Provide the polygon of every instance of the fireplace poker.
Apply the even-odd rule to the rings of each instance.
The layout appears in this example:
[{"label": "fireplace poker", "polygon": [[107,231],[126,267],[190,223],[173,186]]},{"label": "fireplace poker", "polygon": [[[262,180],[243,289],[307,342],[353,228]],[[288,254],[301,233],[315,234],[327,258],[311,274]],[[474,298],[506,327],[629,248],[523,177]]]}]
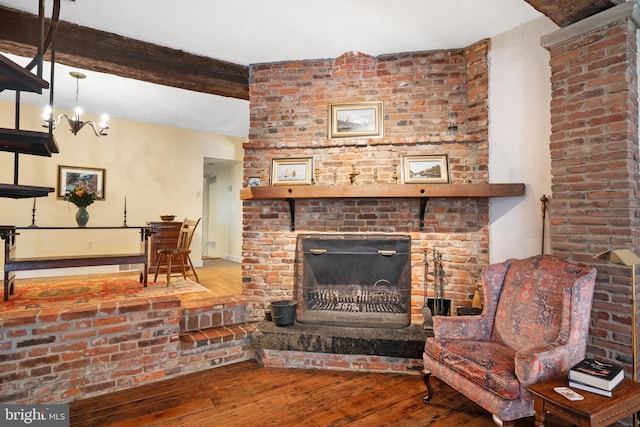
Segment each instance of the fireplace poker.
[{"label": "fireplace poker", "polygon": [[541,250],[541,254],[544,254],[545,246],[545,223],[547,207],[547,202],[548,204],[549,199],[546,195],[542,194],[544,195],[540,198],[541,203],[542,219],[542,237]]},{"label": "fireplace poker", "polygon": [[444,291],[446,276],[443,268],[442,259],[442,255],[443,254],[439,253],[439,264],[438,262],[439,269],[438,278],[439,276],[440,293],[439,304],[440,302],[439,314],[446,315],[444,304]]},{"label": "fireplace poker", "polygon": [[442,253],[438,252],[434,246],[433,250],[434,276],[434,315],[443,315],[444,305],[444,270],[442,266]]},{"label": "fireplace poker", "polygon": [[424,319],[423,326],[426,328],[432,325],[432,315],[431,311],[428,306],[428,272],[429,268],[428,252],[428,248],[425,247],[424,250],[424,304],[422,309],[423,319]]}]

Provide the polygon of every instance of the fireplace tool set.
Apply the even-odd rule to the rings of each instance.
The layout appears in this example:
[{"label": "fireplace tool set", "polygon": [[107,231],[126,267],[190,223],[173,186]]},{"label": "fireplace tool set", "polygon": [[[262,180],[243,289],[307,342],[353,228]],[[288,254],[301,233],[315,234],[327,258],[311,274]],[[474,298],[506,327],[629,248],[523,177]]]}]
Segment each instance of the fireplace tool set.
[{"label": "fireplace tool set", "polygon": [[433,271],[433,306],[429,308],[427,293],[429,270],[428,250],[425,248],[424,252],[425,280],[424,305],[422,310],[424,319],[424,326],[428,327],[432,326],[432,315],[448,315],[448,309],[445,304],[444,292],[446,280],[446,276],[442,262],[442,253],[437,251],[434,246],[432,253]]}]

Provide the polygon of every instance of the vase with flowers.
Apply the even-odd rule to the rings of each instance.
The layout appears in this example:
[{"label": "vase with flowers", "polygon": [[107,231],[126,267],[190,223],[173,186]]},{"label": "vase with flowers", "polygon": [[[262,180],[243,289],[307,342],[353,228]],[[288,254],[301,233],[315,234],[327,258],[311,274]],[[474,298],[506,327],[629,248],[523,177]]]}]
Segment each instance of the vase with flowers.
[{"label": "vase with flowers", "polygon": [[78,227],[85,227],[89,219],[89,214],[86,207],[93,203],[97,199],[99,198],[99,194],[88,187],[84,185],[78,185],[64,195],[64,200],[71,202],[79,208],[75,216]]}]

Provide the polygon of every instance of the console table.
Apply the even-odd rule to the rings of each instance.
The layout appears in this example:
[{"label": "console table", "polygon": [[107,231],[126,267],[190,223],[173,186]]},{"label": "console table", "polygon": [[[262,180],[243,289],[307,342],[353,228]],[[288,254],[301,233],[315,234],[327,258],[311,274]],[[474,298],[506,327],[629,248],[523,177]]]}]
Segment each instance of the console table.
[{"label": "console table", "polygon": [[[148,248],[149,237],[151,233],[151,226],[103,227],[30,227],[0,226],[0,238],[4,240],[4,300],[8,301],[9,295],[14,295],[15,272],[44,269],[129,264],[140,264],[144,267],[140,275],[140,281],[147,288],[149,255]],[[15,250],[17,237],[20,232],[26,231],[59,230],[63,231],[76,230],[140,230],[141,252],[134,254],[110,254],[49,257],[15,258]]]}]

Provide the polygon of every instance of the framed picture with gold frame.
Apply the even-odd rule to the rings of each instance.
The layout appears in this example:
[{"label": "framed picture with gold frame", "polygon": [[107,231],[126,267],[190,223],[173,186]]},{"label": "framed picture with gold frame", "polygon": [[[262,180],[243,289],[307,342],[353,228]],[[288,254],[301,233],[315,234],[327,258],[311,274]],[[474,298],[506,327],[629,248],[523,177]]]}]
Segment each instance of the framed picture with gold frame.
[{"label": "framed picture with gold frame", "polygon": [[343,104],[333,104],[330,106],[329,119],[329,138],[344,138],[367,137],[374,138],[383,136],[383,102],[370,102]]},{"label": "framed picture with gold frame", "polygon": [[272,159],[271,181],[271,185],[310,185],[312,181],[313,161],[313,157],[304,157],[302,158],[288,158]]},{"label": "framed picture with gold frame", "polygon": [[72,190],[76,187],[81,186],[85,187],[98,194],[96,200],[104,201],[106,196],[105,191],[105,169],[99,168],[81,167],[58,165],[57,190],[57,199],[64,199],[67,192]]},{"label": "framed picture with gold frame", "polygon": [[409,155],[403,156],[402,170],[403,183],[449,183],[448,155]]}]

